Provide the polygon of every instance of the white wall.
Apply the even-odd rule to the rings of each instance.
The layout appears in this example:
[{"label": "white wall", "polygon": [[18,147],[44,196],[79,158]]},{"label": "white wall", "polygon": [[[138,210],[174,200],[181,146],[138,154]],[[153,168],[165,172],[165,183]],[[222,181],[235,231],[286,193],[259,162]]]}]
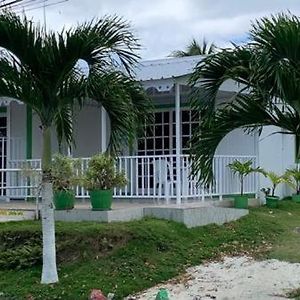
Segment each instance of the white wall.
[{"label": "white wall", "polygon": [[245,134],[243,130],[241,129],[236,129],[228,134],[222,141],[218,147],[216,153],[218,155],[255,155],[257,147],[256,146],[256,139],[254,134]]},{"label": "white wall", "polygon": [[99,107],[93,106],[85,106],[82,110],[78,112],[74,119],[73,127],[74,129],[75,147],[73,150],[73,157],[89,157],[101,151],[101,111]]},{"label": "white wall", "polygon": [[[269,126],[264,128],[262,133],[259,139],[258,147],[259,165],[266,170],[275,172],[281,175],[285,172],[286,168],[293,166],[295,162],[295,138],[293,135],[275,134],[271,134],[277,131],[281,131],[283,130],[274,126]],[[285,185],[279,185],[275,192],[277,195],[281,197],[289,195],[291,192],[289,188]],[[260,176],[260,184],[261,188],[266,187],[271,187],[271,184],[269,180],[263,176]]]},{"label": "white wall", "polygon": [[[38,115],[34,112],[33,111],[32,122],[32,158],[35,159],[41,158],[42,154],[42,136],[41,123]],[[52,153],[57,153],[59,150],[55,129],[53,127],[52,132],[51,139]]]},{"label": "white wall", "polygon": [[[9,121],[10,133],[9,133],[11,138],[16,138],[20,139],[20,143],[16,144],[22,149],[15,150],[11,149],[11,152],[15,152],[19,153],[18,158],[21,159],[26,157],[26,106],[21,104],[19,104],[16,102],[11,102],[9,107],[8,112],[10,115],[8,119]],[[14,146],[14,142],[11,146],[12,147]]]},{"label": "white wall", "polygon": [[[99,107],[93,106],[85,106],[82,110],[77,113],[74,119],[74,135],[76,146],[73,150],[74,157],[88,157],[101,151],[101,111]],[[23,142],[21,159],[26,157],[26,105],[21,105],[13,101],[10,105],[10,133],[11,137],[15,137],[22,138]],[[32,126],[32,158],[41,158],[42,152],[42,134],[39,117],[33,111]],[[54,127],[52,133],[52,143],[53,153],[58,152],[58,144]],[[106,134],[108,143],[110,135],[110,123],[108,115],[106,118],[107,125]]]}]

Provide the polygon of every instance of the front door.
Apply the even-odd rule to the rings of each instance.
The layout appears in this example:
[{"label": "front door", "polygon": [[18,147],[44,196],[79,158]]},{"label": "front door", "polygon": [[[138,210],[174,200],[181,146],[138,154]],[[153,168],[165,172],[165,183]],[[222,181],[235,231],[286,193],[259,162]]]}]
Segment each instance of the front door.
[{"label": "front door", "polygon": [[[168,172],[170,177],[175,181],[176,179],[175,165],[176,157],[175,159],[176,149],[176,131],[175,112],[174,108],[169,110],[155,112],[154,123],[147,126],[145,136],[138,139],[138,145],[137,154],[145,159],[141,158],[138,162],[138,184],[139,188],[143,189],[148,187],[152,188],[154,180],[153,161],[161,156],[168,161],[169,168]],[[188,154],[189,150],[189,141],[192,135],[194,128],[198,125],[199,119],[195,113],[187,109],[182,110],[180,115],[181,135],[180,143],[181,143],[182,154]]]}]

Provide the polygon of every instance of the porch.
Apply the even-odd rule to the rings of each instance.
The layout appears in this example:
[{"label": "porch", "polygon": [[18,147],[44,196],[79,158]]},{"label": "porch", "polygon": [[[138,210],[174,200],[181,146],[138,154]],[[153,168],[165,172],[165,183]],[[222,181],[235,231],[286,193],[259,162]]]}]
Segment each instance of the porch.
[{"label": "porch", "polygon": [[[174,203],[179,204],[187,200],[196,201],[203,201],[206,199],[217,199],[222,200],[224,196],[238,194],[240,190],[238,178],[232,174],[227,165],[236,159],[241,161],[252,160],[255,166],[257,161],[256,156],[216,155],[213,164],[214,182],[210,185],[199,185],[196,178],[190,178],[191,165],[190,156],[181,154],[178,161],[175,155],[119,156],[116,161],[116,168],[120,171],[124,172],[128,182],[124,188],[114,188],[114,198],[144,201],[151,201],[155,202],[160,201],[166,204]],[[6,168],[0,168],[0,195],[3,200],[9,201],[15,199],[26,199],[39,197],[39,189],[40,177],[37,172],[30,175],[23,171],[29,169],[40,171],[42,162],[38,159],[32,159],[30,160],[8,160]],[[258,177],[254,173],[246,177],[244,189],[245,193],[256,194],[258,190]],[[84,199],[89,197],[88,192],[82,187],[74,187],[77,199]],[[82,172],[86,169],[88,165],[89,158],[82,158],[80,160]]]}]

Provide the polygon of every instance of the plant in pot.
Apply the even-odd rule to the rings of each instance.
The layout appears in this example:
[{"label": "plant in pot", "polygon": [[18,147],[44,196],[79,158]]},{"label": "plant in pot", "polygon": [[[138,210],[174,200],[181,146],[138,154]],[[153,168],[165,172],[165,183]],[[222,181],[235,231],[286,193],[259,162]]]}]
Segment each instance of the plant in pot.
[{"label": "plant in pot", "polygon": [[272,187],[270,188],[264,188],[260,190],[265,194],[266,202],[266,206],[270,208],[278,208],[279,196],[275,196],[275,191],[278,185],[281,183],[287,182],[289,180],[285,177],[287,176],[281,176],[275,173],[275,172],[270,171],[268,172],[264,172],[264,175],[271,181],[272,185]]},{"label": "plant in pot", "polygon": [[53,185],[54,196],[53,199],[54,205],[56,210],[68,210],[74,208],[75,196],[74,190],[73,186],[74,186],[78,183],[77,168],[77,161],[69,157],[59,154],[55,154],[53,158],[51,166],[51,177]]},{"label": "plant in pot", "polygon": [[240,195],[238,195],[234,196],[234,207],[237,208],[248,208],[248,196],[244,194],[244,183],[245,177],[252,173],[257,172],[263,173],[263,169],[259,167],[253,167],[252,164],[253,164],[252,160],[248,160],[244,162],[240,162],[239,160],[235,160],[231,163],[227,165],[233,173],[233,174],[238,175],[240,183]]},{"label": "plant in pot", "polygon": [[82,183],[85,189],[87,189],[89,192],[92,208],[92,210],[110,210],[112,201],[113,188],[118,187],[122,187],[127,184],[127,180],[124,174],[116,170],[115,165],[115,160],[111,156],[103,154],[99,154],[92,157],[88,163],[88,167],[86,171],[82,177]]},{"label": "plant in pot", "polygon": [[292,194],[292,201],[299,203],[300,203],[300,169],[297,165],[297,167],[287,169],[285,175],[289,180],[289,185],[296,190],[296,194]]}]

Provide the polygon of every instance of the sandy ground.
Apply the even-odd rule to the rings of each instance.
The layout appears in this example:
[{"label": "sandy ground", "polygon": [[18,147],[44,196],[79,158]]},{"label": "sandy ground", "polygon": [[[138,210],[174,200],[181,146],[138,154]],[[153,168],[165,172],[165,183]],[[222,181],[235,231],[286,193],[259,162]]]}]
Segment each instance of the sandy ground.
[{"label": "sandy ground", "polygon": [[202,265],[188,269],[186,274],[165,284],[154,287],[138,295],[125,299],[148,300],[154,300],[159,288],[166,288],[169,292],[170,300],[208,300],[212,299],[223,300],[232,300],[237,299],[241,300],[248,299],[262,300],[275,299],[284,299],[287,292],[293,289],[300,287],[300,263],[295,264],[274,260],[256,261],[251,258],[243,256],[244,257],[226,257],[223,262],[215,262]]}]

